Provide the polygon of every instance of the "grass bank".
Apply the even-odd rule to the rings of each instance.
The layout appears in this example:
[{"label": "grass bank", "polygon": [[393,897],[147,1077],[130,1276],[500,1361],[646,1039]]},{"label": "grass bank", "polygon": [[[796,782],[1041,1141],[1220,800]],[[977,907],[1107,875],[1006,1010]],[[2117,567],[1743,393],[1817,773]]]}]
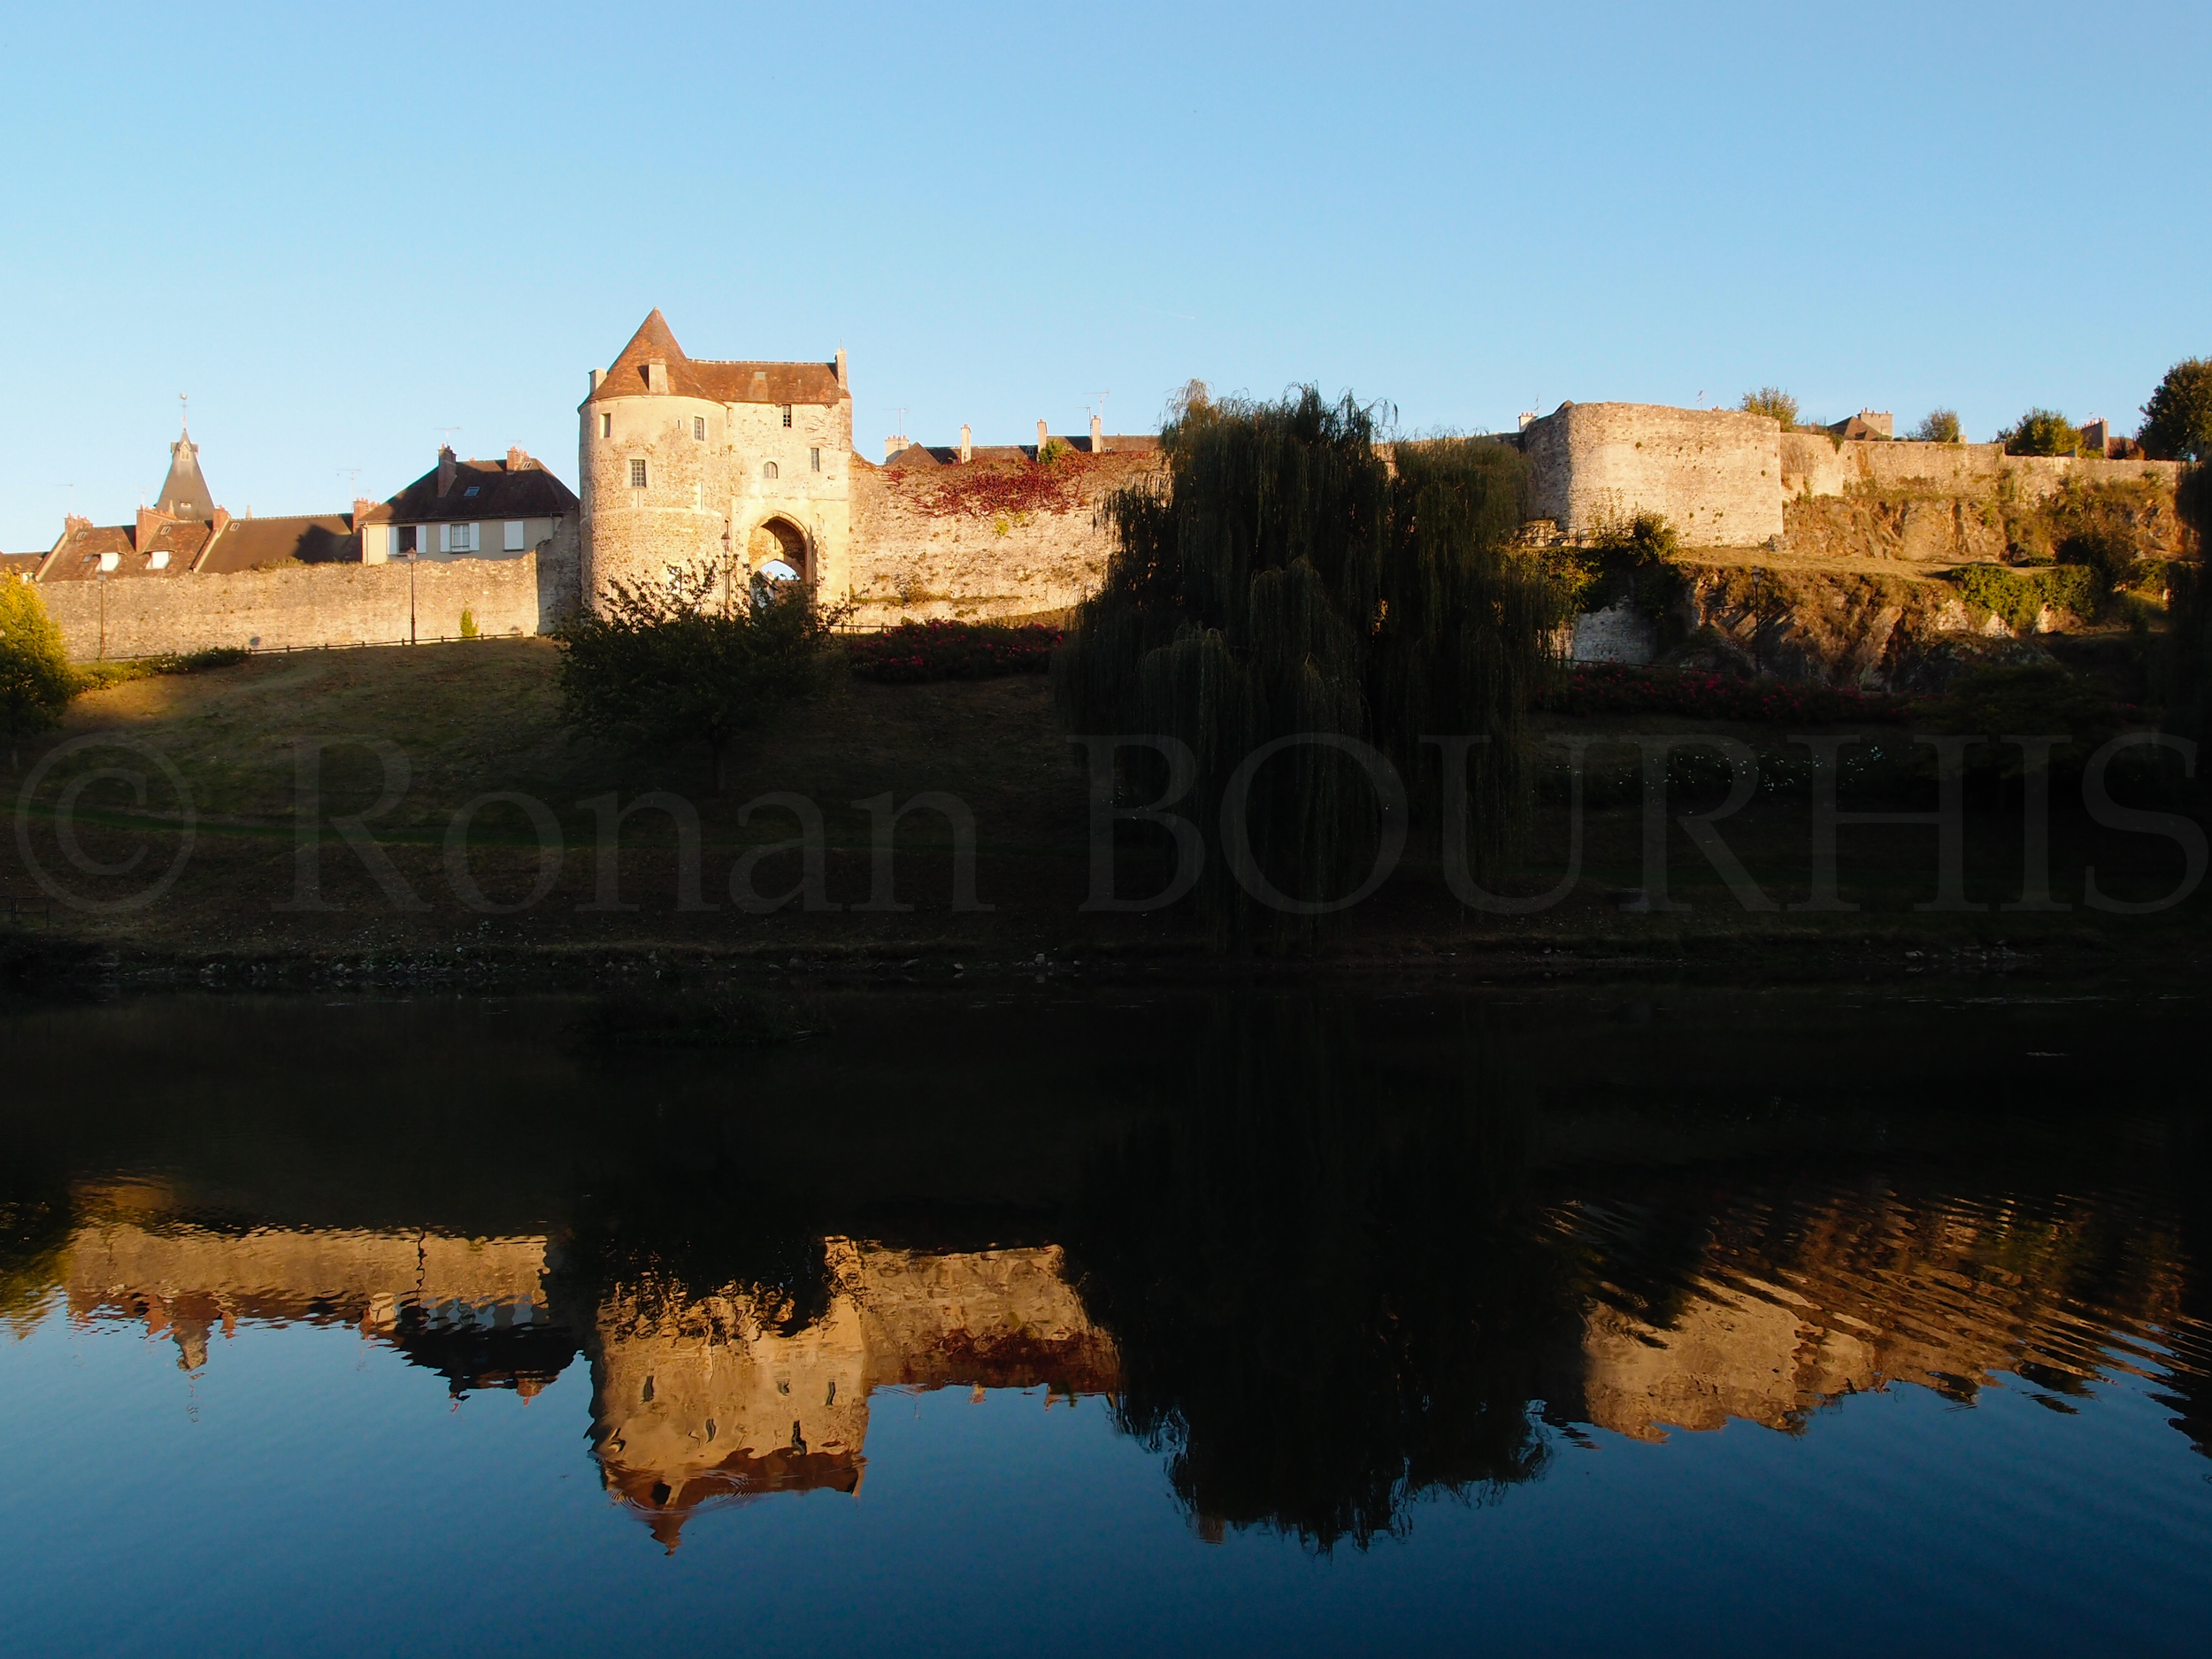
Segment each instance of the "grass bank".
[{"label": "grass bank", "polygon": [[[542,641],[481,641],[407,649],[291,654],[188,675],[138,679],[80,697],[64,730],[10,781],[19,831],[0,846],[0,895],[19,901],[0,945],[19,977],[78,971],[433,978],[624,972],[692,961],[786,968],[792,960],[918,976],[1116,962],[1207,973],[1223,966],[1206,930],[1181,913],[1084,913],[1090,873],[1086,780],[1036,676],[903,686],[844,678],[733,755],[729,787],[714,795],[704,749],[644,754],[571,732],[557,720],[554,647]],[[1668,909],[1623,910],[1649,882],[1639,739],[1697,729],[1786,757],[1783,731],[1673,717],[1547,715],[1545,735],[1591,742],[1581,871],[1556,902],[1522,916],[1467,912],[1453,899],[1418,832],[1398,873],[1311,946],[1256,958],[1546,974],[1702,964],[1725,972],[1918,972],[1946,964],[2195,960],[2204,896],[2151,915],[2116,915],[2082,908],[2085,866],[2108,893],[2139,899],[2172,888],[2181,864],[2170,840],[2091,824],[2061,786],[2050,837],[2053,911],[2005,910],[2023,892],[2023,823],[2016,785],[1978,794],[1965,815],[1965,895],[1978,910],[1935,914],[1937,833],[1922,826],[1847,828],[1839,839],[1839,895],[1856,912],[1809,912],[1813,808],[1802,783],[1763,790],[1717,828],[1745,877],[1732,885],[1672,818],[1717,803],[1726,782],[1709,764],[1678,759],[1663,837]],[[954,908],[955,837],[943,816],[918,810],[897,824],[893,909],[879,908],[868,800],[952,795],[973,814],[978,910]],[[749,913],[733,900],[732,872],[749,860],[753,890],[775,895],[803,875],[793,812],[745,805],[772,793],[805,798],[822,812],[826,910]],[[1563,784],[1554,786],[1530,829],[1524,867],[1494,884],[1525,896],[1553,888],[1569,851]],[[618,853],[601,855],[601,800],[677,795],[697,814],[696,854],[667,811],[648,808],[622,825]],[[1124,891],[1156,891],[1168,864],[1139,836],[1124,853]],[[319,739],[319,812],[302,816],[302,744]],[[51,902],[31,863],[82,902]],[[132,902],[174,865],[158,897]],[[1745,908],[1746,880],[1771,908]]]}]

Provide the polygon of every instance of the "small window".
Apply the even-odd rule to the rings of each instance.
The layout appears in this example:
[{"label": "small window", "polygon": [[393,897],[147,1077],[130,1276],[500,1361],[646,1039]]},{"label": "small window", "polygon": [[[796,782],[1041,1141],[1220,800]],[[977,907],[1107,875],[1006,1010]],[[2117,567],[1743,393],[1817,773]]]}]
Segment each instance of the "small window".
[{"label": "small window", "polygon": [[818,447],[810,449],[810,470],[818,474],[822,470],[822,450]]},{"label": "small window", "polygon": [[105,551],[97,555],[97,566],[99,571],[104,573],[114,571],[119,565],[119,554],[114,551]]},{"label": "small window", "polygon": [[147,560],[147,568],[153,570],[165,569],[170,562],[170,552],[166,549],[157,549],[150,554]]},{"label": "small window", "polygon": [[692,424],[694,440],[699,442],[704,442],[707,434],[706,421],[703,417],[694,417]]},{"label": "small window", "polygon": [[412,553],[418,550],[419,543],[418,527],[413,526],[401,526],[398,532],[398,548],[401,552]]},{"label": "small window", "polygon": [[780,423],[783,427],[788,428],[792,426],[794,411],[793,405],[787,403],[780,406]]},{"label": "small window", "polygon": [[772,460],[764,464],[763,477],[772,480],[780,475],[777,463]]},{"label": "small window", "polygon": [[647,487],[647,464],[643,458],[633,458],[629,464],[630,488],[641,489]]},{"label": "small window", "polygon": [[524,521],[503,521],[503,550],[511,552],[525,550],[526,525]]},{"label": "small window", "polygon": [[612,420],[611,412],[602,412],[599,417],[600,429],[599,434],[602,439],[611,438]]},{"label": "small window", "polygon": [[480,493],[480,487],[476,485],[471,485],[465,489],[464,494],[465,498],[472,498]]}]

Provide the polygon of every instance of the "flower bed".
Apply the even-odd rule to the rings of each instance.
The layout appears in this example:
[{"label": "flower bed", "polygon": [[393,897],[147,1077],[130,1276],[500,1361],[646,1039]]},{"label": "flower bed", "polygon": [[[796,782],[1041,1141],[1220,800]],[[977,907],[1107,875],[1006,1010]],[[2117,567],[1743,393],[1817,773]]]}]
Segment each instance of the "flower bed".
[{"label": "flower bed", "polygon": [[1896,722],[1909,718],[1908,699],[1813,684],[1792,684],[1770,679],[1745,681],[1703,672],[1651,669],[1616,664],[1589,664],[1571,668],[1563,680],[1539,695],[1536,706],[1548,711],[1574,715],[1623,713],[1680,715],[1713,719],[1776,724],[1863,721]]},{"label": "flower bed", "polygon": [[853,637],[847,641],[848,657],[854,673],[881,682],[909,683],[943,680],[972,680],[1048,671],[1052,652],[1062,641],[1062,630],[1040,624],[1010,625],[938,620],[903,623],[879,634]]}]

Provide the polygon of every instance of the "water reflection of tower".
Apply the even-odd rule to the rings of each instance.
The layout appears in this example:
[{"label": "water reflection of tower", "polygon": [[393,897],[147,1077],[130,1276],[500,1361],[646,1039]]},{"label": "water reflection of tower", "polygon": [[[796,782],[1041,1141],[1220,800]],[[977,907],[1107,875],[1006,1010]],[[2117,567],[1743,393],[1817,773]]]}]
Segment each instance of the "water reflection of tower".
[{"label": "water reflection of tower", "polygon": [[786,1491],[856,1491],[864,1476],[869,1392],[877,1386],[1045,1387],[1061,1394],[1110,1393],[1118,1386],[1118,1361],[1110,1340],[1085,1316],[1056,1246],[933,1254],[830,1240],[823,1242],[832,1293],[822,1314],[802,1324],[781,1293],[734,1287],[703,1294],[647,1281],[603,1288],[585,1344],[594,1379],[592,1440],[607,1489],[646,1520],[656,1538],[673,1551],[686,1521],[700,1510]]},{"label": "water reflection of tower", "polygon": [[866,1423],[864,1361],[856,1310],[841,1298],[826,1317],[789,1334],[780,1327],[784,1310],[772,1298],[737,1291],[694,1297],[617,1286],[601,1302],[587,1345],[594,1381],[592,1434],[606,1486],[647,1518],[656,1537],[672,1551],[685,1520],[703,1507],[780,1491],[858,1489]]}]

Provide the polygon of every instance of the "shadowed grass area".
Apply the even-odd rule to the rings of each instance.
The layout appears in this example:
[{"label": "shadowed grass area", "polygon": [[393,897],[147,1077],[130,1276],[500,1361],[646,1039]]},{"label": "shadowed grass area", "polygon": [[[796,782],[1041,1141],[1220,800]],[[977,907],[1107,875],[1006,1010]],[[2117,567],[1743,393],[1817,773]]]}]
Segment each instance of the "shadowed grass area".
[{"label": "shadowed grass area", "polygon": [[[554,646],[541,641],[483,641],[430,647],[261,657],[231,669],[135,680],[78,698],[58,737],[25,753],[10,799],[35,781],[19,835],[0,836],[0,896],[45,902],[20,848],[76,895],[102,901],[144,890],[180,849],[176,795],[150,753],[174,766],[198,814],[188,859],[156,902],[106,914],[56,906],[51,933],[0,920],[0,947],[49,944],[188,964],[288,957],[453,966],[459,952],[595,964],[679,955],[916,959],[935,966],[1029,964],[1037,954],[1206,957],[1211,936],[1191,915],[1084,913],[1090,873],[1086,779],[1037,676],[887,687],[843,676],[732,754],[728,789],[717,797],[701,748],[648,753],[576,733],[558,722]],[[1842,894],[1857,913],[1806,912],[1812,833],[1804,780],[1793,772],[1717,827],[1773,910],[1748,911],[1673,818],[1713,808],[1725,794],[1725,770],[1711,754],[1672,762],[1666,829],[1668,896],[1691,909],[1624,913],[1620,895],[1648,887],[1638,737],[1701,730],[1749,742],[1783,774],[1804,760],[1780,728],[1619,713],[1535,718],[1536,736],[1592,739],[1582,867],[1558,902],[1522,916],[1463,912],[1443,887],[1433,844],[1416,836],[1398,872],[1374,897],[1331,924],[1315,949],[1334,959],[1452,962],[1512,958],[1538,972],[1601,959],[1839,962],[1859,952],[1993,948],[2173,955],[2197,949],[2203,896],[2159,915],[2115,916],[2081,908],[2085,865],[2108,894],[2148,898],[2173,887],[2182,863],[2171,841],[2090,825],[2064,778],[2055,792],[2050,864],[2057,912],[2008,912],[2022,891],[2023,825],[2016,780],[1990,780],[1969,796],[1965,861],[1970,913],[1921,912],[1936,890],[1936,833],[1920,826],[1847,828],[1840,836]],[[799,837],[799,820],[783,806],[747,804],[778,791],[806,797],[822,810],[824,910],[749,913],[733,895],[732,871],[747,855]],[[954,796],[974,814],[976,897],[989,909],[955,910],[951,826],[926,807],[899,820],[894,909],[876,908],[867,803],[888,792],[900,805],[927,791]],[[1560,880],[1567,857],[1563,772],[1540,790],[1518,859],[1488,884],[1502,895],[1541,895]],[[1867,733],[1886,757],[1853,765],[1847,808],[1932,806],[1932,786],[1892,726]],[[648,806],[626,820],[618,858],[602,864],[596,800],[658,791],[688,801],[699,823],[695,892],[671,815]],[[1135,825],[1119,835],[1118,891],[1138,898],[1162,889],[1171,868],[1164,834]],[[328,740],[319,763],[322,811],[303,837],[295,816],[301,740]],[[800,886],[802,855],[788,847],[755,858],[749,891],[772,897]],[[334,820],[362,813],[390,879],[380,882]],[[542,803],[561,844],[553,859],[512,795]],[[75,861],[53,815],[77,786]],[[463,862],[447,846],[456,815],[475,803]],[[142,802],[127,780],[90,776],[104,766],[145,776]],[[373,811],[404,767],[404,789],[388,810]],[[320,881],[302,886],[303,846]]]}]

